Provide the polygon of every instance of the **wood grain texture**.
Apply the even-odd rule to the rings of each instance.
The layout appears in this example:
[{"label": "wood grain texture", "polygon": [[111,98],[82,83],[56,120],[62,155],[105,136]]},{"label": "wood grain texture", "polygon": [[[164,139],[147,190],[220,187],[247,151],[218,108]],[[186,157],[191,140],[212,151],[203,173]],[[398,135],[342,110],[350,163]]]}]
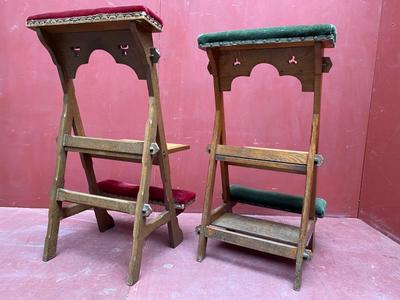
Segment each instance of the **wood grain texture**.
[{"label": "wood grain texture", "polygon": [[231,156],[240,158],[244,158],[262,160],[276,162],[281,162],[285,163],[306,165],[307,162],[308,152],[298,151],[294,151],[278,149],[263,148],[253,147],[242,147],[226,145],[217,145],[216,155],[225,156]]},{"label": "wood grain texture", "polygon": [[229,213],[226,213],[212,223],[212,225],[226,228],[226,229],[262,238],[291,244],[296,245],[298,240],[299,232],[299,228],[295,226],[270,221],[256,218]]},{"label": "wood grain texture", "polygon": [[306,174],[306,167],[303,165],[286,163],[263,160],[244,158],[240,157],[216,155],[216,160],[223,161],[232,165],[251,168],[279,171],[291,173],[302,174]]}]

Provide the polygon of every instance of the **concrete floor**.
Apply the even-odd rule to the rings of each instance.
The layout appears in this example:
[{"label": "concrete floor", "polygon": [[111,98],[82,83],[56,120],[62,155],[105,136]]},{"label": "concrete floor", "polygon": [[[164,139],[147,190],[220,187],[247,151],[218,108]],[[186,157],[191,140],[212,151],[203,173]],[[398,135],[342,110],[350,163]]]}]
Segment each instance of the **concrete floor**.
[{"label": "concrete floor", "polygon": [[[400,299],[400,245],[391,240],[358,219],[324,218],[317,223],[317,244],[312,261],[305,263],[301,292],[292,291],[292,283],[295,262],[277,257],[210,240],[206,259],[201,264],[195,261],[197,242],[194,227],[200,223],[200,214],[184,214],[178,217],[186,239],[178,248],[172,249],[167,246],[167,231],[164,227],[159,229],[145,241],[140,281],[134,287],[128,287],[125,283],[131,247],[132,220],[129,216],[113,212],[117,226],[106,233],[98,232],[93,212],[88,211],[62,221],[60,232],[57,257],[46,263],[41,261],[47,222],[47,209],[33,209],[1,208],[0,213],[0,299],[212,299]],[[298,219],[291,217],[274,217],[291,223]]]}]

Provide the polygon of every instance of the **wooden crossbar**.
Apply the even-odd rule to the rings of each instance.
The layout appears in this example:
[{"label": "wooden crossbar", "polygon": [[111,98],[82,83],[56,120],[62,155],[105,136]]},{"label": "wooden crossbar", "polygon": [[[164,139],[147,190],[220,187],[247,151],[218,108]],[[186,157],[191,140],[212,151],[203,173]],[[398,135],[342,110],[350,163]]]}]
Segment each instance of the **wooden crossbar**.
[{"label": "wooden crossbar", "polygon": [[[226,145],[217,145],[215,159],[232,165],[252,168],[265,169],[301,174],[306,174],[307,157],[309,152],[288,150],[253,147],[242,147]],[[315,156],[315,163],[320,165],[323,161],[323,157],[317,153]],[[210,145],[208,145],[208,151],[210,151]]]},{"label": "wooden crossbar", "polygon": [[276,162],[265,160],[251,159],[239,157],[230,156],[216,155],[215,159],[229,164],[230,165],[252,168],[272,170],[286,172],[301,174],[306,174],[306,168],[304,165]]},{"label": "wooden crossbar", "polygon": [[[63,145],[66,151],[76,152],[90,154],[92,157],[132,162],[141,163],[143,151],[144,141],[123,139],[124,140],[117,140],[97,138],[77,136],[64,135]],[[167,143],[168,154],[169,154],[181,151],[188,150],[191,146],[181,144]],[[153,164],[159,164],[158,157],[154,157]]]},{"label": "wooden crossbar", "polygon": [[299,151],[295,151],[276,149],[263,148],[249,147],[243,147],[227,145],[217,145],[216,151],[216,155],[225,156],[230,156],[234,157],[275,162],[279,162],[293,164],[306,165],[307,163],[308,152]]},{"label": "wooden crossbar", "polygon": [[143,141],[129,140],[115,140],[109,139],[97,138],[78,136],[64,135],[64,141],[63,145],[67,151],[73,151],[85,153],[86,150],[93,151],[98,151],[111,152],[116,154],[121,153],[121,154],[142,155],[143,153]]},{"label": "wooden crossbar", "polygon": [[113,198],[95,195],[67,190],[65,189],[58,189],[57,194],[57,201],[67,201],[80,204],[99,207],[115,211],[124,212],[130,214],[135,214],[136,203],[131,201]]}]

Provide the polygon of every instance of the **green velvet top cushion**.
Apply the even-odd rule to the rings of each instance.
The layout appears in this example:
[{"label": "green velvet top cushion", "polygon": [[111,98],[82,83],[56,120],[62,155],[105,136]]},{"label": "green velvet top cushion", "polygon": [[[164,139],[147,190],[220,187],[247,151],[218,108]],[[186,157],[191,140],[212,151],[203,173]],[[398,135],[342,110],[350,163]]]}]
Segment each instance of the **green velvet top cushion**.
[{"label": "green velvet top cushion", "polygon": [[321,24],[317,25],[311,25],[291,26],[253,29],[247,30],[240,30],[220,32],[201,34],[198,38],[198,44],[200,48],[204,48],[239,45],[256,44],[262,44],[281,43],[305,41],[322,41],[325,47],[334,47],[334,43],[336,42],[336,27],[331,24]]},{"label": "green velvet top cushion", "polygon": [[[230,185],[230,198],[235,201],[247,204],[254,205],[296,213],[301,213],[302,211],[304,197],[285,194],[274,192],[255,189],[249,188],[243,186],[237,185]],[[327,206],[327,202],[321,198],[316,198],[315,205],[315,210],[316,216],[320,218],[324,217],[325,211]]]}]

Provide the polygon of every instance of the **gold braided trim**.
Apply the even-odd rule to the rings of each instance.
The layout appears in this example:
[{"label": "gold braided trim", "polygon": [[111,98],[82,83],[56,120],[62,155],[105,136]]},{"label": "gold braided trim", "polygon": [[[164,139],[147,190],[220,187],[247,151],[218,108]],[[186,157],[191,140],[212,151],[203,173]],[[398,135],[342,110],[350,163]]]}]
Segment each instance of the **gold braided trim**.
[{"label": "gold braided trim", "polygon": [[317,42],[322,42],[328,46],[331,47],[335,45],[335,35],[320,35],[318,36],[296,37],[273,38],[263,39],[244,40],[224,41],[208,42],[199,44],[199,48],[201,49],[217,47],[239,46],[242,45],[252,45],[275,44],[283,43],[300,42],[308,41]]},{"label": "gold braided trim", "polygon": [[162,26],[160,23],[143,11],[143,12],[116,13],[111,13],[109,14],[105,13],[93,15],[74,17],[57,18],[47,19],[28,20],[26,26],[31,28],[36,27],[63,25],[79,24],[92,23],[107,22],[120,21],[143,20],[147,22],[152,26],[158,31],[162,31]]}]

